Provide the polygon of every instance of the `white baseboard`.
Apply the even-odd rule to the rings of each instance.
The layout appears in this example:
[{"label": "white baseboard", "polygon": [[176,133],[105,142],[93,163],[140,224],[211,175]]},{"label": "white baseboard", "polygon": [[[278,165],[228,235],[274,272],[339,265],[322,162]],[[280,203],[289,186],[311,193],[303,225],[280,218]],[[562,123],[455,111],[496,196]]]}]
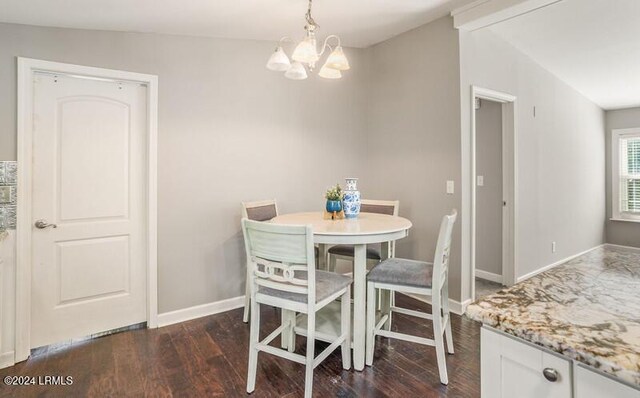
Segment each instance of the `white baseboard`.
[{"label": "white baseboard", "polygon": [[[466,307],[473,301],[469,299],[464,301],[463,303],[457,301],[450,298],[449,303],[450,311],[458,315],[463,315],[466,310]],[[431,304],[431,297],[429,296],[418,295],[414,294],[401,293],[399,294],[404,294],[415,299],[426,303]]]},{"label": "white baseboard", "polygon": [[475,277],[486,280],[502,284],[503,283],[503,279],[502,275],[497,274],[482,270],[476,268],[475,273]]},{"label": "white baseboard", "polygon": [[15,365],[15,355],[14,351],[9,351],[11,352],[7,352],[0,354],[0,369]]},{"label": "white baseboard", "polygon": [[591,251],[602,247],[607,244],[601,244],[594,247],[584,251],[567,257],[563,259],[548,265],[519,277],[518,277],[516,282],[520,282],[525,280],[538,274],[546,271],[564,263],[587,253]]},{"label": "white baseboard", "polygon": [[635,251],[640,251],[640,247],[638,247],[628,246],[615,244],[607,243],[603,245],[606,247],[621,248],[630,250]]},{"label": "white baseboard", "polygon": [[158,314],[158,327],[161,327],[202,317],[220,313],[239,308],[244,306],[244,295],[216,302],[199,305],[169,312],[160,314]]}]

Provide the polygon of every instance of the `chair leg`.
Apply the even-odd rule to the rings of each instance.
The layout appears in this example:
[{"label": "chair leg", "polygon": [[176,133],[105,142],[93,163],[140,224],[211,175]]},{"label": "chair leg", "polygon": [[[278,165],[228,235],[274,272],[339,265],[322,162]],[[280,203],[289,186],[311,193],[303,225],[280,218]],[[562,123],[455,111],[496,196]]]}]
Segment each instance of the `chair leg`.
[{"label": "chair leg", "polygon": [[256,346],[259,341],[260,313],[259,304],[256,303],[255,300],[251,300],[251,312],[250,335],[249,360],[248,363],[247,388],[247,392],[251,393],[255,390],[255,386],[257,367],[257,363],[258,351]]},{"label": "chair leg", "polygon": [[290,320],[289,332],[288,349],[289,352],[293,352],[295,351],[296,343],[296,336],[295,332],[296,320],[296,313],[295,311],[291,311],[289,320]]},{"label": "chair leg", "polygon": [[442,297],[442,302],[444,317],[448,318],[447,319],[447,324],[445,328],[445,335],[446,339],[447,351],[450,354],[454,354],[454,348],[452,336],[451,316],[450,315],[448,295],[448,289],[446,281],[443,288]]},{"label": "chair leg", "polygon": [[375,344],[375,338],[374,334],[375,322],[376,293],[376,289],[373,283],[367,283],[367,294],[366,335],[366,355],[365,362],[367,366],[372,366]]},{"label": "chair leg", "polygon": [[249,321],[249,314],[251,302],[250,280],[251,280],[249,276],[250,268],[249,264],[247,264],[247,273],[245,286],[245,299],[243,317],[243,322],[246,323]]},{"label": "chair leg", "polygon": [[[289,335],[288,336],[289,328],[285,328],[281,333],[281,348],[283,349],[287,349],[288,347]],[[288,323],[288,311],[284,309],[281,309],[281,325],[287,325]]]},{"label": "chair leg", "polygon": [[312,398],[313,376],[313,372],[314,368],[313,364],[315,355],[314,351],[315,349],[315,311],[313,310],[308,312],[307,338],[306,357],[305,380],[305,398]]},{"label": "chair leg", "polygon": [[448,377],[447,373],[445,353],[444,342],[444,332],[442,329],[442,318],[440,308],[434,308],[432,312],[433,318],[433,325],[435,346],[437,358],[437,362],[439,371],[441,384],[446,385],[448,384]]},{"label": "chair leg", "polygon": [[[391,291],[390,294],[390,307],[395,307],[395,301],[396,293],[395,291]],[[391,308],[389,311],[388,326],[387,330],[391,330],[392,320],[392,313]]]},{"label": "chair leg", "polygon": [[346,338],[341,347],[343,369],[348,370],[351,368],[351,295],[350,286],[348,286],[345,293],[343,294],[341,302],[341,334],[345,334]]},{"label": "chair leg", "polygon": [[337,266],[337,259],[335,255],[329,254],[328,255],[329,260],[328,263],[328,271],[331,272],[335,272],[335,270]]},{"label": "chair leg", "polygon": [[293,311],[282,309],[281,315],[281,319],[282,325],[287,325],[282,332],[281,337],[281,348],[286,349],[290,352],[294,352],[295,348],[295,332],[294,330],[296,313]]},{"label": "chair leg", "polygon": [[382,314],[388,316],[388,318],[384,325],[383,324],[384,329],[388,331],[391,330],[391,320],[392,314],[391,309],[392,301],[391,297],[393,296],[394,292],[390,290],[383,289],[379,289],[380,294],[381,298],[380,303],[381,301],[381,307],[380,309]]}]

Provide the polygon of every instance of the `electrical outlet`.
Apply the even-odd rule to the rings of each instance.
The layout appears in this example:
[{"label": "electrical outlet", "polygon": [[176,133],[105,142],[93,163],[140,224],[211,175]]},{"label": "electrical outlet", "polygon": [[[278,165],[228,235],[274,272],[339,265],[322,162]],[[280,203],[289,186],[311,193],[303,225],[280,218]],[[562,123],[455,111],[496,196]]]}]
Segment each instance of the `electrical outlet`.
[{"label": "electrical outlet", "polygon": [[551,244],[551,249],[552,253],[556,253],[556,243],[554,240]]}]

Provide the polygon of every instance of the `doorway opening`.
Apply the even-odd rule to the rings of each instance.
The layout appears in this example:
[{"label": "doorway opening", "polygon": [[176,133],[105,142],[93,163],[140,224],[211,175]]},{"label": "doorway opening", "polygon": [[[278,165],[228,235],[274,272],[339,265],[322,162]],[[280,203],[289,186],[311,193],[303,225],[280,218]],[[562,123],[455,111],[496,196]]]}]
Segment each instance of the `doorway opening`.
[{"label": "doorway opening", "polygon": [[476,231],[483,231],[476,234],[475,288],[475,299],[494,293],[503,287],[503,260],[502,255],[503,235],[503,210],[504,206],[503,181],[502,104],[498,102],[476,98],[475,104],[476,124]]},{"label": "doorway opening", "polygon": [[470,275],[471,299],[475,300],[515,283],[516,267],[515,261],[516,201],[516,165],[515,148],[516,140],[514,119],[516,98],[511,95],[477,87],[472,87],[471,122],[471,141],[472,145],[471,158],[471,271]]}]

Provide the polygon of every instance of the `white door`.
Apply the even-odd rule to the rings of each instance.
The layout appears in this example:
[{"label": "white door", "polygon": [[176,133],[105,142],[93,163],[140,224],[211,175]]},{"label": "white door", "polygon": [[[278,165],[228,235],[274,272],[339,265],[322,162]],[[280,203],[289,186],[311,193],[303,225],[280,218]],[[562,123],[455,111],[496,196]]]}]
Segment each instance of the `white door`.
[{"label": "white door", "polygon": [[36,73],[34,80],[33,114],[32,249],[31,347],[37,347],[146,321],[146,171],[147,88],[137,83],[124,83]]}]

